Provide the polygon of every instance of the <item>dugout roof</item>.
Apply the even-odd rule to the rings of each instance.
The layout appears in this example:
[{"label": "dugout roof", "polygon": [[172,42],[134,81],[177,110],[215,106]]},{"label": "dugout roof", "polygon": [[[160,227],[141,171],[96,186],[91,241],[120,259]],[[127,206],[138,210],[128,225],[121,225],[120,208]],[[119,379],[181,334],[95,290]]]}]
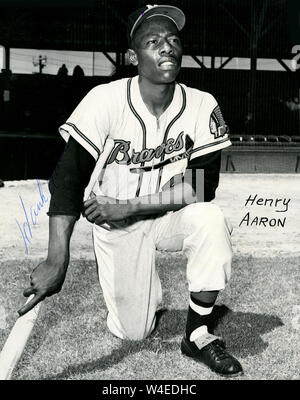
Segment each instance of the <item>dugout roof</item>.
[{"label": "dugout roof", "polygon": [[[158,4],[171,4],[180,7],[186,14],[187,22],[182,34],[185,54],[235,57],[291,58],[291,47],[297,43],[297,36],[299,31],[297,27],[297,0],[164,0],[154,2]],[[116,52],[122,52],[126,50],[126,25],[127,15],[135,9],[145,4],[146,0],[44,0],[0,0],[0,44],[12,48],[26,48],[72,50]]]}]

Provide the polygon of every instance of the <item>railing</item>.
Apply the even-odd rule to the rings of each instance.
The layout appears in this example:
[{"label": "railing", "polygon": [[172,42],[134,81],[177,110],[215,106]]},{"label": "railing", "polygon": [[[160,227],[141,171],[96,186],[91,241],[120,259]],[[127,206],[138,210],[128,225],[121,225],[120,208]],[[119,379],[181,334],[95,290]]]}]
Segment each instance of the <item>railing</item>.
[{"label": "railing", "polygon": [[300,136],[276,135],[268,135],[256,134],[254,135],[231,135],[230,137],[231,141],[234,146],[266,146],[287,147],[300,147]]}]

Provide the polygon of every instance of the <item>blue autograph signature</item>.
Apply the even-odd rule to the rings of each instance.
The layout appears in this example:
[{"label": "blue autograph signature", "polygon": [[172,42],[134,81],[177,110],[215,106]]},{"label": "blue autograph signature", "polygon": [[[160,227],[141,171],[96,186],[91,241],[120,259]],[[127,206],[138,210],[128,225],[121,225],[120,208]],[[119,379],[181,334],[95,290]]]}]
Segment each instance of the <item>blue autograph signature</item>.
[{"label": "blue autograph signature", "polygon": [[23,201],[22,196],[19,195],[20,201],[24,212],[25,220],[24,222],[20,224],[17,219],[16,221],[22,236],[24,242],[26,255],[27,254],[28,256],[29,246],[33,237],[32,231],[32,227],[36,225],[38,216],[41,210],[48,201],[50,199],[44,195],[42,187],[40,182],[37,178],[37,185],[39,193],[39,199],[36,205],[36,207],[30,206],[31,207],[26,209]]},{"label": "blue autograph signature", "polygon": [[[21,224],[16,220],[16,222],[21,233],[24,242],[26,255],[27,254],[28,256],[29,246],[33,237],[32,230],[31,228],[37,224],[37,218],[41,210],[48,201],[49,199],[44,194],[39,179],[36,179],[40,198],[36,205],[36,209],[30,206],[30,210],[26,209],[21,195],[19,195],[20,200],[24,213],[25,217],[25,221]],[[49,192],[53,195],[54,191],[60,187],[55,183],[55,179],[58,175],[59,170],[61,166],[64,154],[70,145],[70,141],[68,141],[52,175],[51,180],[47,182]]]}]

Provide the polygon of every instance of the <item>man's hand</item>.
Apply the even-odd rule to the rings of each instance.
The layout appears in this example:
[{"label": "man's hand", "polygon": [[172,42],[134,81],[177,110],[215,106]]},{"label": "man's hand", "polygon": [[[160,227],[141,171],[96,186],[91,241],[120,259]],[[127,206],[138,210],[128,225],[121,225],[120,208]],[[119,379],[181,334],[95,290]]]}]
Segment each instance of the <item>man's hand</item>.
[{"label": "man's hand", "polygon": [[100,225],[104,224],[106,222],[115,221],[119,221],[129,217],[133,214],[133,206],[127,201],[121,201],[110,197],[102,196],[96,196],[84,202],[83,206],[84,210],[82,214],[90,222]]},{"label": "man's hand", "polygon": [[21,308],[18,312],[20,316],[26,313],[33,308],[37,304],[45,298],[59,292],[62,286],[65,279],[67,268],[62,265],[60,266],[55,265],[48,261],[44,261],[35,268],[31,274],[30,279],[31,286],[25,289],[23,293],[26,298],[33,294],[35,295],[33,299]]}]

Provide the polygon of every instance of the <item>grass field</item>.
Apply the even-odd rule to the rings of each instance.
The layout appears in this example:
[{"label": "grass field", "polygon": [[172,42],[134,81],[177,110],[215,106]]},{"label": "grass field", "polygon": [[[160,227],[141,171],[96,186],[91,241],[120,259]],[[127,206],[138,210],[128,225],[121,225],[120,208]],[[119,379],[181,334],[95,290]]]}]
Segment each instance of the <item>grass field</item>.
[{"label": "grass field", "polygon": [[[276,177],[277,186],[274,186],[274,176],[223,175],[216,201],[234,225],[233,241],[234,245],[233,275],[229,285],[220,295],[215,310],[216,321],[215,332],[224,338],[228,349],[241,361],[246,375],[234,379],[249,380],[288,380],[300,378],[300,334],[300,284],[299,202],[300,196],[299,180],[297,175]],[[187,379],[206,380],[221,379],[201,365],[181,356],[180,343],[184,331],[188,298],[185,270],[186,261],[181,254],[168,255],[163,253],[157,253],[157,264],[164,291],[161,318],[156,331],[147,339],[141,342],[122,341],[112,336],[106,328],[106,310],[98,280],[90,240],[90,227],[82,220],[78,225],[72,244],[72,259],[65,284],[61,292],[45,301],[32,335],[13,377],[18,380],[39,379],[43,380],[90,379],[110,380],[123,379]],[[23,304],[22,289],[27,286],[29,272],[43,259],[47,245],[47,220],[46,211],[40,214],[38,223],[35,228],[29,254],[27,257],[15,220],[21,221],[22,212],[18,195],[22,195],[25,207],[35,203],[35,181],[21,183],[11,182],[0,190],[1,212],[0,289],[2,320],[0,314],[0,346],[1,348],[16,318],[16,310]],[[284,194],[291,198],[290,207],[286,214],[288,221],[283,230],[238,226],[245,212],[244,200],[250,192],[269,195],[276,190],[278,196]],[[235,194],[230,190],[235,187]],[[273,211],[264,209],[265,213]]]}]

